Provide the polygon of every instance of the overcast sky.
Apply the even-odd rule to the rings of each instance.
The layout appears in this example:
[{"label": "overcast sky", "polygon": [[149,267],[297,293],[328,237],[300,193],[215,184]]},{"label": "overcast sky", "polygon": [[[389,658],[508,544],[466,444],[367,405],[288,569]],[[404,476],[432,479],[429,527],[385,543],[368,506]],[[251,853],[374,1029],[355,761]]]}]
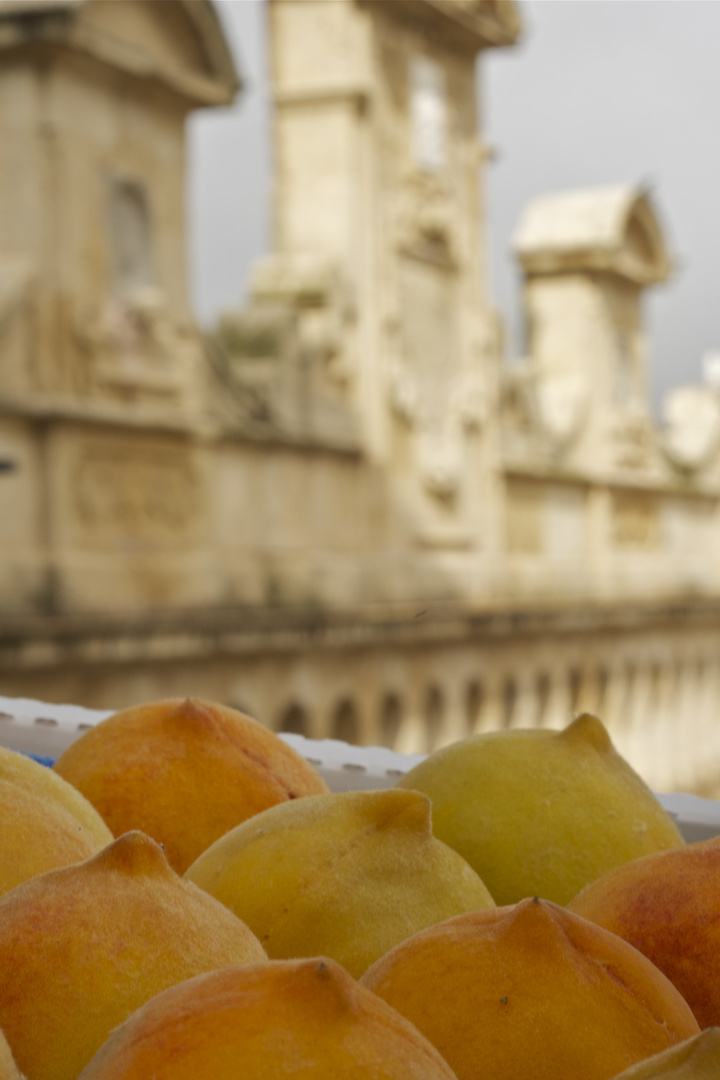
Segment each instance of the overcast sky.
[{"label": "overcast sky", "polygon": [[[498,154],[488,173],[490,248],[494,296],[510,330],[508,352],[521,351],[518,280],[508,247],[523,204],[544,191],[623,181],[648,185],[678,267],[671,282],[650,292],[645,310],[651,345],[651,388],[656,405],[670,385],[700,380],[702,353],[720,349],[720,44],[720,2],[716,0],[520,0],[525,29],[519,46],[486,54],[481,67],[479,92],[486,135]],[[196,309],[203,322],[241,302],[252,261],[270,246],[269,212],[271,165],[265,47],[264,0],[219,0],[218,4],[247,86],[235,107],[196,115],[191,124],[191,178],[190,199],[193,287]]]}]

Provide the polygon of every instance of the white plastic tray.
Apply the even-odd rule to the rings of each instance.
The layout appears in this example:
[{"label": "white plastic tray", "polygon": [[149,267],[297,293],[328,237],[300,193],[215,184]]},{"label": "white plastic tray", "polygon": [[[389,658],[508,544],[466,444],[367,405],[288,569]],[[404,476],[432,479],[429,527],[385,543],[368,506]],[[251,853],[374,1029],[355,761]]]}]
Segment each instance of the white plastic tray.
[{"label": "white plastic tray", "polygon": [[[54,760],[86,730],[110,715],[112,711],[89,710],[75,705],[56,705],[33,700],[0,697],[0,745],[34,755]],[[392,786],[398,778],[421,760],[424,755],[405,755],[380,747],[356,747],[334,740],[311,740],[295,734],[282,734],[282,738],[292,746],[318,770],[333,791],[366,790]],[[698,841],[720,834],[720,803],[688,794],[658,794],[659,801],[674,818],[687,841]]]}]

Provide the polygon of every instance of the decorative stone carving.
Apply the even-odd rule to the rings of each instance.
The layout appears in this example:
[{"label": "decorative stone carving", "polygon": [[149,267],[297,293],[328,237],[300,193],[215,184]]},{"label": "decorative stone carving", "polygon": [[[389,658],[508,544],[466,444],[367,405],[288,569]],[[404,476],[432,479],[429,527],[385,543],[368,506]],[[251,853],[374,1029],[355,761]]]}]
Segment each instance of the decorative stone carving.
[{"label": "decorative stone carving", "polygon": [[129,294],[111,296],[102,306],[81,311],[77,317],[76,334],[81,345],[90,356],[94,374],[99,385],[119,389],[145,391],[154,394],[177,396],[189,388],[195,372],[202,363],[202,349],[198,333],[189,321],[185,322],[170,311],[164,296],[158,289],[148,287]]},{"label": "decorative stone carving", "polygon": [[535,381],[535,398],[538,422],[544,434],[558,452],[566,450],[573,443],[579,432],[588,406],[588,389],[582,377],[577,373],[570,372],[545,374],[540,371]]},{"label": "decorative stone carving", "polygon": [[615,466],[631,469],[638,469],[651,465],[657,446],[657,433],[651,419],[639,403],[635,410],[631,407],[615,413],[610,422],[610,436]]},{"label": "decorative stone carving", "polygon": [[390,368],[388,381],[390,405],[397,418],[411,425],[415,424],[420,418],[422,407],[422,399],[418,382],[412,373],[408,364],[403,360],[396,358]]},{"label": "decorative stone carving", "polygon": [[454,265],[457,259],[457,242],[452,203],[450,199],[446,180],[440,175],[418,169],[406,173],[397,200],[396,223],[396,242],[399,249],[410,254],[447,264]]},{"label": "decorative stone carving", "polygon": [[507,373],[505,381],[506,396],[512,399],[514,421],[528,434],[534,435],[553,457],[563,456],[574,444],[582,428],[589,405],[589,391],[584,379],[578,372],[544,370],[530,358],[524,358]]},{"label": "decorative stone carving", "polygon": [[667,394],[664,403],[664,415],[665,425],[661,435],[663,449],[673,465],[680,470],[693,472],[701,469],[711,461],[720,447],[720,400],[717,390],[708,386],[681,386]]},{"label": "decorative stone carving", "polygon": [[490,408],[490,396],[487,379],[483,377],[482,370],[479,364],[475,370],[462,371],[450,384],[448,390],[449,414],[456,417],[467,432],[480,430],[486,421]]},{"label": "decorative stone carving", "polygon": [[465,457],[459,425],[449,417],[446,423],[429,421],[417,431],[417,448],[420,473],[424,486],[429,493],[440,498],[446,498],[454,494],[460,486],[465,469]]},{"label": "decorative stone carving", "polygon": [[[479,430],[486,421],[489,408],[489,394],[487,384],[480,371],[468,370],[457,374],[447,382],[444,397],[446,401],[445,418],[452,421],[452,426],[470,431]],[[423,392],[420,380],[406,361],[397,360],[391,365],[388,383],[390,405],[396,417],[413,426],[425,429],[431,422],[435,407]]]},{"label": "decorative stone carving", "polygon": [[438,498],[448,498],[459,489],[467,473],[466,438],[469,433],[478,430],[485,421],[489,407],[489,394],[484,373],[488,350],[492,348],[491,333],[469,345],[463,356],[459,347],[458,285],[455,273],[449,267],[405,255],[400,262],[400,312],[385,321],[390,334],[391,358],[388,375],[388,396],[393,415],[413,431],[416,465],[425,491]]},{"label": "decorative stone carving", "polygon": [[262,259],[254,271],[251,289],[255,304],[274,304],[293,310],[297,319],[298,339],[301,351],[321,366],[330,383],[343,390],[348,388],[355,376],[357,364],[355,338],[357,313],[351,290],[335,260],[324,256],[295,253],[268,256]]},{"label": "decorative stone carving", "polygon": [[660,541],[660,520],[657,499],[650,493],[637,490],[614,492],[612,498],[612,540],[616,547],[649,549],[657,547]]},{"label": "decorative stone carving", "polygon": [[201,520],[200,485],[188,453],[152,450],[143,453],[138,447],[99,447],[87,445],[76,471],[74,485],[74,501],[79,521],[89,539],[114,544],[120,539],[131,538],[137,541],[160,541],[173,545],[187,541],[195,524]]}]

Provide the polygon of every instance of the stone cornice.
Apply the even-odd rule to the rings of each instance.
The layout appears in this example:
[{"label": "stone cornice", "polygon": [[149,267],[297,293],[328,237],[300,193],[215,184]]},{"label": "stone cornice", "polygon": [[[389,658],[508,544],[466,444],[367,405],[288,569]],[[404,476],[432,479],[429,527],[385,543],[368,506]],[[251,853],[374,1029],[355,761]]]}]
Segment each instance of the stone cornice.
[{"label": "stone cornice", "polygon": [[602,604],[551,604],[534,607],[518,604],[515,608],[475,610],[452,604],[372,605],[346,610],[288,606],[226,609],[181,609],[112,617],[100,614],[12,616],[0,619],[0,670],[23,671],[67,665],[147,663],[213,657],[281,653],[369,649],[388,646],[407,648],[458,643],[488,644],[510,640],[519,645],[525,639],[580,638],[591,635],[662,631],[665,627],[687,631],[718,630],[719,603],[711,600],[686,601],[669,598],[646,603]]},{"label": "stone cornice", "polygon": [[508,46],[517,42],[521,29],[521,19],[514,0],[392,0],[393,14],[409,16],[423,22],[432,24],[436,29],[451,36],[477,51],[484,48]]},{"label": "stone cornice", "polygon": [[22,5],[0,1],[0,53],[39,43],[49,46],[63,46],[137,78],[157,82],[187,101],[191,107],[231,104],[242,84],[213,8],[204,0],[180,0],[203,42],[213,70],[211,75],[202,75],[168,63],[118,38],[100,32],[82,22],[83,0],[70,0],[39,3],[31,1]]}]

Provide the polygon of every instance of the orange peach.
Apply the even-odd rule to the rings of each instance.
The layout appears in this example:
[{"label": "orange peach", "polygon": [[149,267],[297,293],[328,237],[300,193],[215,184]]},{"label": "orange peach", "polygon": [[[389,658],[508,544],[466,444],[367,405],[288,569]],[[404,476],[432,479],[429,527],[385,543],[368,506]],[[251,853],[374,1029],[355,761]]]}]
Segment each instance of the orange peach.
[{"label": "orange peach", "polygon": [[229,969],[191,979],[156,996],[115,1031],[81,1074],[80,1080],[211,1080],[267,1080],[272,1077],[301,1076],[307,1080],[455,1080],[452,1070],[420,1033],[393,1009],[359,985],[333,960],[318,958],[299,961],[272,961],[266,965]]},{"label": "orange peach", "polygon": [[720,1025],[720,980],[718,976],[718,958],[720,954],[720,837],[673,850],[649,855],[620,867],[587,886],[568,905],[569,909],[624,938],[652,960],[676,986],[690,1004],[701,1027]]},{"label": "orange peach", "polygon": [[73,786],[46,767],[19,753],[0,747],[0,895],[37,874],[89,858],[113,840],[112,834],[95,809]]},{"label": "orange peach", "polygon": [[37,876],[0,897],[0,1022],[19,1068],[32,1080],[73,1080],[112,1030],[148,999],[177,982],[217,968],[265,960],[264,950],[249,929],[220,903],[179,877],[169,866],[159,845],[138,832],[126,834],[88,861]]},{"label": "orange peach", "polygon": [[664,975],[645,957],[616,936],[550,902],[530,898],[515,905],[459,916],[423,931],[398,946],[369,969],[360,981],[415,1024],[448,1061],[460,1080],[515,1080],[526,1075],[541,1080],[607,1080],[632,1064],[698,1033],[699,1029],[688,1005]]},{"label": "orange peach", "polygon": [[279,737],[254,720],[233,709],[197,699],[160,701],[119,712],[85,733],[57,761],[54,769],[87,797],[116,835],[138,828],[164,845],[169,862],[180,874],[217,838],[249,817],[273,805],[296,797],[327,792],[328,788],[314,769]]},{"label": "orange peach", "polygon": [[227,905],[255,932],[272,959],[285,959],[323,955],[334,958],[356,978],[394,945],[427,926],[463,912],[496,906],[483,882],[459,854],[433,836],[429,799],[416,791],[388,790],[326,794],[279,805],[236,827],[206,850],[184,875]]}]

